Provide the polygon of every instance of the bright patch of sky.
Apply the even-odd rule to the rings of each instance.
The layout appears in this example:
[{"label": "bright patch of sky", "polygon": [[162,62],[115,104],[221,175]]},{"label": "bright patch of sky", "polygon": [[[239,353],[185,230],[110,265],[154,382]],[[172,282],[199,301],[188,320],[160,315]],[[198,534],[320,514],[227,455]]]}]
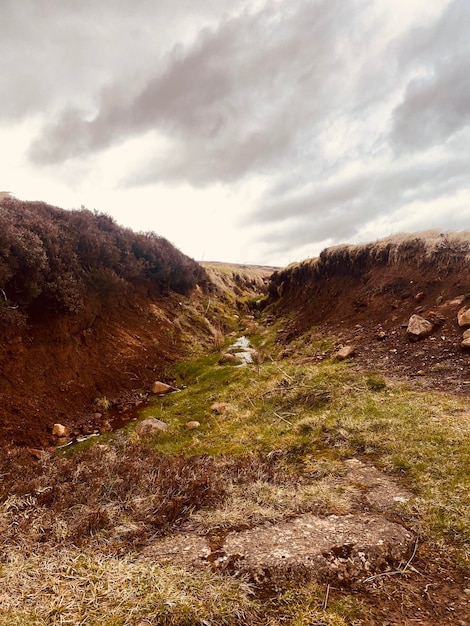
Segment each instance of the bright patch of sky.
[{"label": "bright patch of sky", "polygon": [[179,0],[120,1],[6,0],[0,5],[0,96],[3,104],[0,110],[0,190],[10,191],[20,199],[42,200],[67,209],[83,205],[112,215],[119,223],[137,230],[158,232],[195,259],[281,265],[317,254],[327,245],[370,241],[396,233],[431,229],[470,229],[470,37],[470,3],[466,0],[293,0]]}]

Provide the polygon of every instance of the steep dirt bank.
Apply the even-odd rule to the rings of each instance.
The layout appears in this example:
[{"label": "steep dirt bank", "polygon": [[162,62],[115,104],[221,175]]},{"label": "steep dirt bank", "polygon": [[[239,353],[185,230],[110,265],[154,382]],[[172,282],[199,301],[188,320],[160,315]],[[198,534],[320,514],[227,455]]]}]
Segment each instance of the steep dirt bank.
[{"label": "steep dirt bank", "polygon": [[126,391],[146,386],[152,377],[164,373],[166,365],[182,355],[181,331],[170,319],[177,303],[174,299],[135,298],[107,307],[97,305],[90,308],[88,315],[60,318],[51,323],[45,322],[29,327],[27,331],[1,344],[0,366],[2,381],[0,400],[2,407],[0,422],[0,437],[3,442],[23,445],[46,446],[51,444],[50,436],[53,423],[59,422],[86,432],[99,427],[99,405],[93,406],[96,398],[102,402]]},{"label": "steep dirt bank", "polygon": [[[273,274],[269,290],[272,313],[285,319],[279,333],[279,341],[286,344],[317,327],[319,336],[330,333],[336,340],[335,348],[342,344],[350,344],[356,347],[357,360],[370,368],[377,367],[389,373],[407,377],[422,376],[422,383],[447,389],[470,391],[470,352],[461,347],[463,330],[457,322],[457,311],[470,303],[470,235],[466,233],[447,235],[432,232],[398,238],[393,238],[365,246],[342,246],[325,250],[319,258],[296,264]],[[433,323],[433,331],[429,337],[420,342],[411,342],[406,332],[409,319],[412,314],[417,314]]]},{"label": "steep dirt bank", "polygon": [[51,431],[54,423],[61,423],[78,434],[87,434],[103,427],[103,403],[129,397],[130,402],[138,391],[147,391],[155,379],[171,382],[167,375],[169,365],[202,349],[207,350],[213,348],[217,333],[224,331],[224,314],[228,325],[236,310],[214,309],[214,303],[224,296],[230,300],[233,296],[233,288],[242,289],[247,298],[262,297],[267,285],[269,270],[258,268],[254,270],[237,266],[237,282],[224,276],[224,282],[211,282],[203,289],[197,288],[188,297],[175,293],[165,296],[142,289],[104,300],[95,297],[87,302],[87,309],[80,314],[42,320],[30,325],[19,333],[0,342],[0,405],[0,443],[44,447],[52,445]]}]

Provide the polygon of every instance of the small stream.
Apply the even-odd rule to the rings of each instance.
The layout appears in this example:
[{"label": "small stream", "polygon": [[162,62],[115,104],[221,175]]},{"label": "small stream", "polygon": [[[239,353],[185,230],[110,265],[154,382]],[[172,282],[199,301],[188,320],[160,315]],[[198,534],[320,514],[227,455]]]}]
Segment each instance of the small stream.
[{"label": "small stream", "polygon": [[[133,421],[137,421],[143,408],[147,407],[148,401],[148,394],[142,394],[136,398],[134,402],[128,402],[112,406],[104,413],[104,421],[109,427],[98,432],[95,432],[75,438],[64,445],[58,446],[58,448],[65,448],[82,442],[93,437],[97,437],[106,432],[113,432],[123,428]],[[227,351],[236,356],[242,363],[237,367],[242,367],[254,363],[254,356],[257,352],[253,348],[249,340],[246,336],[240,336],[234,343],[230,345]],[[169,395],[176,392],[172,392],[164,395]]]},{"label": "small stream", "polygon": [[254,363],[254,355],[256,352],[253,348],[249,340],[246,336],[241,336],[228,348],[228,352],[232,353],[242,361],[241,365],[245,365]]}]

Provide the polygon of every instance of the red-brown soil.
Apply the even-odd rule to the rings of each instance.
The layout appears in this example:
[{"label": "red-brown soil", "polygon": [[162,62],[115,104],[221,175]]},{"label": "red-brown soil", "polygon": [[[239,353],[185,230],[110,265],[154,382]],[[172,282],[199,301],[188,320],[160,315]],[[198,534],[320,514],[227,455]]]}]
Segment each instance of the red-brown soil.
[{"label": "red-brown soil", "polygon": [[184,349],[181,338],[181,327],[174,323],[181,295],[163,298],[142,293],[119,301],[90,303],[87,312],[78,316],[66,316],[49,323],[45,321],[32,325],[20,335],[3,341],[0,351],[0,374],[2,382],[0,392],[0,443],[44,447],[52,444],[51,431],[54,423],[61,423],[77,433],[86,434],[100,427],[100,406],[95,403],[96,399],[111,399],[137,389],[145,390],[152,380],[165,378],[165,372],[169,364],[182,357]]},{"label": "red-brown soil", "polygon": [[[275,314],[283,316],[286,320],[279,332],[279,341],[287,346],[291,340],[314,328],[318,329],[318,336],[330,335],[338,345],[355,345],[357,363],[369,369],[379,369],[388,375],[417,381],[422,385],[449,391],[470,392],[470,351],[461,347],[463,329],[457,323],[457,312],[462,306],[470,303],[470,267],[450,266],[440,271],[433,265],[402,264],[371,267],[362,272],[333,272],[319,278],[304,276],[301,281],[288,277],[280,290],[282,296],[273,303]],[[430,337],[416,342],[410,341],[406,331],[410,316],[416,313],[433,322],[434,330]],[[334,352],[319,354],[318,358],[329,356]]]}]

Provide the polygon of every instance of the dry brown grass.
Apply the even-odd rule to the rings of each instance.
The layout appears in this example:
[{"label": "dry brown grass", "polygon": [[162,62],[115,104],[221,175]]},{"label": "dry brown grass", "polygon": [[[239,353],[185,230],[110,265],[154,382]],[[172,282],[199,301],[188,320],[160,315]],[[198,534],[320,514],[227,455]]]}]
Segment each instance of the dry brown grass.
[{"label": "dry brown grass", "polygon": [[89,626],[142,626],[146,625],[179,626],[218,624],[229,626],[257,623],[257,607],[251,598],[251,589],[245,582],[215,575],[208,571],[202,571],[196,576],[176,567],[159,565],[132,555],[118,558],[71,548],[52,552],[38,552],[25,557],[23,552],[11,548],[0,564],[2,583],[0,590],[0,626],[62,626],[83,624]]},{"label": "dry brown grass", "polygon": [[27,466],[19,473],[5,454],[0,460],[0,474],[4,476],[0,486],[0,527],[2,531],[0,545],[46,543],[52,545],[102,543],[108,551],[119,550],[124,544],[130,548],[145,541],[150,537],[164,534],[177,527],[195,510],[215,504],[224,498],[224,482],[215,460],[207,457],[162,456],[143,446],[131,445],[116,447],[98,445],[68,458],[46,459],[41,466]]}]

